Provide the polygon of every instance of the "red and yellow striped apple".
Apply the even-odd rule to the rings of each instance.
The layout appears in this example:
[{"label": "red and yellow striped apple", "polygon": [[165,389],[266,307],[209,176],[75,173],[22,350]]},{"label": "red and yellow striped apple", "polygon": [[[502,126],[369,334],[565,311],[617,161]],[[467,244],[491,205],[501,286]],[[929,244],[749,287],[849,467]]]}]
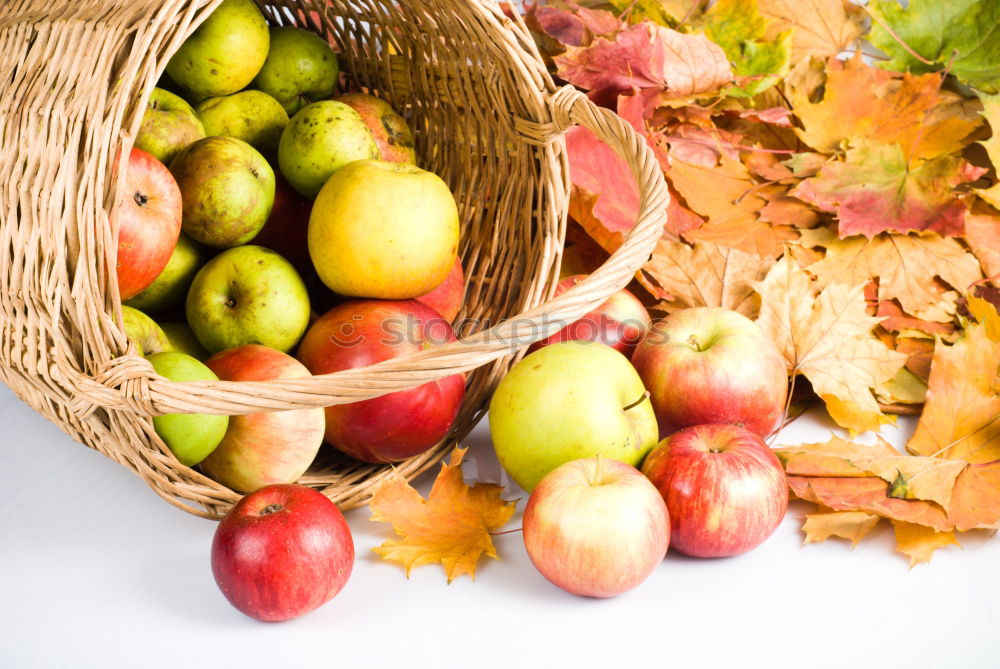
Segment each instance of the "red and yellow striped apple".
[{"label": "red and yellow striped apple", "polygon": [[642,469],[662,495],[669,510],[671,527],[671,546],[679,552],[696,557],[721,557],[737,555],[755,548],[771,535],[784,517],[788,502],[787,480],[779,460],[758,435],[746,429],[731,425],[711,424],[690,427],[675,433],[660,443],[645,460]]},{"label": "red and yellow striped apple", "polygon": [[647,578],[663,559],[670,541],[668,514],[662,498],[654,486],[635,468],[619,461],[605,458],[586,458],[565,463],[545,476],[530,495],[523,517],[523,535],[528,555],[537,569],[552,583],[573,594],[595,597],[610,597],[634,588]]},{"label": "red and yellow striped apple", "polygon": [[680,310],[655,323],[643,342],[635,350],[631,360],[651,395],[662,437],[689,426],[712,423],[728,423],[742,426],[764,437],[778,427],[784,412],[788,383],[785,359],[762,333],[754,322],[737,312],[719,308],[699,307]]},{"label": "red and yellow striped apple", "polygon": [[[231,417],[225,437],[200,466],[213,479],[239,492],[252,492],[266,485],[292,483],[298,480],[312,463],[322,443],[325,423],[323,408],[261,413]],[[309,371],[296,359],[275,349],[260,345],[245,345],[221,351],[204,362],[222,381],[258,381],[305,378],[310,376]]]}]

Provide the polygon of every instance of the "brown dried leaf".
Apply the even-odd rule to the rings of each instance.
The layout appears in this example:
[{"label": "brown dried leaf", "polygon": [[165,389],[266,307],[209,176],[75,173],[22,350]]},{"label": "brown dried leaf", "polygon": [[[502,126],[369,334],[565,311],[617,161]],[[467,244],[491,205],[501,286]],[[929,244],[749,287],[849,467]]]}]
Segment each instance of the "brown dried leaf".
[{"label": "brown dried leaf", "polygon": [[693,246],[661,238],[650,259],[641,272],[672,297],[665,306],[669,310],[700,306],[724,307],[749,316],[756,314],[757,305],[752,284],[765,276],[772,263],[770,259],[705,242],[696,242]]},{"label": "brown dried leaf", "polygon": [[754,288],[761,296],[762,302],[758,324],[784,355],[791,369],[809,378],[815,392],[823,399],[832,418],[839,424],[853,431],[877,430],[881,424],[889,420],[880,411],[872,390],[894,376],[905,363],[906,357],[888,348],[871,333],[879,320],[867,315],[862,283],[851,287],[832,283],[817,294],[809,275],[793,261],[784,256],[772,268],[765,279],[754,284]]},{"label": "brown dried leaf", "polygon": [[878,524],[880,516],[859,511],[820,511],[805,516],[802,528],[805,535],[804,543],[808,543],[824,541],[833,536],[850,540],[853,547],[869,533]]}]

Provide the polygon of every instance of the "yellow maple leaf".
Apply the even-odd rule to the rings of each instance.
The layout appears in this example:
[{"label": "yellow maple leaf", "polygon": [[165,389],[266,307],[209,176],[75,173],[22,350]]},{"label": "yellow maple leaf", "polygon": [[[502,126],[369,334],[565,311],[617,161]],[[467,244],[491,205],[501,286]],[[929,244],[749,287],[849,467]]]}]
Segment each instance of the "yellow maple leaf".
[{"label": "yellow maple leaf", "polygon": [[[1000,94],[988,96],[982,95],[981,99],[983,107],[981,114],[991,127],[992,133],[990,138],[979,142],[985,149],[989,158],[997,172],[1000,173]],[[995,207],[1000,208],[1000,181],[988,188],[977,191],[979,195],[987,202]]]},{"label": "yellow maple leaf", "polygon": [[910,569],[917,564],[929,562],[933,554],[938,549],[950,545],[960,545],[955,536],[954,531],[948,531],[940,532],[925,526],[904,521],[892,520],[897,544],[897,552],[901,553],[910,559]]},{"label": "yellow maple leaf", "polygon": [[962,337],[954,345],[946,346],[939,342],[935,349],[928,385],[927,400],[913,436],[907,444],[907,450],[913,454],[963,460],[973,463],[985,463],[1000,460],[1000,344],[991,338],[987,325],[970,323]]},{"label": "yellow maple leaf", "polygon": [[854,431],[877,430],[881,424],[889,420],[880,411],[872,390],[894,376],[905,364],[907,357],[890,349],[871,333],[880,320],[867,315],[862,285],[831,284],[817,293],[810,276],[793,261],[784,256],[773,267],[763,281],[755,282],[753,287],[761,296],[760,314],[757,323],[781,351],[793,372],[803,374],[811,383],[815,392],[823,399],[832,418],[840,425]]},{"label": "yellow maple leaf", "polygon": [[864,16],[857,8],[842,0],[758,0],[759,10],[764,16],[775,20],[771,30],[775,37],[778,31],[793,27],[792,44],[793,61],[797,62],[810,55],[822,58],[836,55],[860,37],[863,30]]},{"label": "yellow maple leaf", "polygon": [[663,305],[669,310],[701,306],[721,307],[734,310],[748,316],[756,315],[757,300],[751,283],[763,278],[772,263],[770,259],[705,242],[695,242],[693,246],[679,242],[661,239],[642,272],[673,298]]},{"label": "yellow maple leaf", "polygon": [[935,276],[961,291],[983,277],[979,262],[955,240],[932,233],[902,235],[883,233],[871,239],[861,236],[839,239],[828,227],[804,231],[801,244],[808,247],[822,247],[827,250],[824,258],[808,266],[808,271],[815,276],[820,288],[836,283],[854,285],[878,278],[878,301],[898,299],[904,310],[917,318],[939,322],[950,322],[954,316],[958,293],[951,291],[944,293],[936,286]]},{"label": "yellow maple leaf", "polygon": [[[921,75],[897,74],[865,64],[859,54],[847,61],[832,59],[828,62],[825,80],[820,86],[814,77],[790,79],[789,95],[795,112],[804,127],[798,131],[801,140],[818,151],[829,153],[841,149],[844,142],[857,138],[885,144],[899,144],[907,161],[931,159],[961,150],[969,143],[972,133],[982,124],[983,118],[955,94],[940,91],[942,77],[938,73]],[[867,95],[858,97],[858,90],[864,90]],[[821,90],[821,99],[813,100]]]},{"label": "yellow maple leaf", "polygon": [[805,515],[802,529],[805,535],[804,543],[821,542],[834,536],[850,540],[853,547],[869,533],[880,521],[880,516],[859,511],[834,511],[826,510]]},{"label": "yellow maple leaf", "polygon": [[[986,207],[974,206],[972,210],[966,214],[965,233],[965,241],[981,264],[986,275],[990,277],[1000,277],[1000,215],[988,211]],[[993,187],[997,192],[997,206],[1000,206],[1000,183]]]},{"label": "yellow maple leaf", "polygon": [[401,539],[388,540],[373,550],[384,559],[399,562],[405,567],[408,576],[413,567],[439,562],[443,565],[449,583],[461,574],[469,574],[474,580],[477,561],[483,555],[499,559],[490,535],[508,522],[515,510],[516,501],[506,501],[501,498],[502,486],[479,483],[470,488],[462,479],[461,462],[467,449],[454,449],[449,463],[444,463],[426,500],[399,475],[394,473],[384,479],[375,490],[371,502],[372,520],[390,523]]}]

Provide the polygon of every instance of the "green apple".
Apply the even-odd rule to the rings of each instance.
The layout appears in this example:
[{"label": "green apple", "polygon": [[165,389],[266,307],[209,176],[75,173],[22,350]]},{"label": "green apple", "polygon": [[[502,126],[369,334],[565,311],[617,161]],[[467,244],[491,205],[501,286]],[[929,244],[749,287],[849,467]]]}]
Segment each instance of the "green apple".
[{"label": "green apple", "polygon": [[229,95],[246,87],[258,73],[267,56],[270,38],[265,19],[253,0],[224,0],[212,13],[185,41],[167,64],[166,71],[173,81],[197,98]]},{"label": "green apple", "polygon": [[438,176],[409,164],[366,160],[352,163],[335,173],[323,187],[311,211],[308,230],[308,249],[316,271],[325,285],[339,295],[389,299],[405,299],[424,295],[443,283],[454,266],[460,230],[457,206],[448,186]]},{"label": "green apple", "polygon": [[205,137],[206,133],[201,121],[191,106],[182,98],[168,91],[155,87],[150,96],[134,145],[152,155],[167,166],[178,152],[195,141]]},{"label": "green apple", "polygon": [[[214,450],[225,436],[229,423],[229,416],[199,414],[167,414],[160,416],[152,417],[154,429],[178,460],[184,465],[191,466],[198,464]],[[217,381],[218,377],[203,363],[190,356],[183,353],[171,351],[153,354],[147,357],[157,374],[173,381]]]},{"label": "green apple", "polygon": [[170,350],[184,353],[201,361],[207,360],[209,356],[208,352],[203,348],[191,329],[190,326],[182,322],[163,322],[159,324],[161,329],[168,339],[170,346]]},{"label": "green apple", "polygon": [[292,350],[306,330],[310,315],[310,302],[306,286],[292,265],[280,255],[263,247],[250,245],[229,249],[207,263],[197,274],[189,291],[186,303],[187,320],[200,343],[211,353],[246,344],[260,344],[285,352]]},{"label": "green apple", "polygon": [[637,467],[657,443],[658,429],[651,402],[638,374],[624,355],[600,342],[569,341],[549,345],[526,357],[512,368],[499,384],[489,406],[490,431],[499,463],[523,489],[530,492],[548,472],[571,460],[601,456],[621,461]]},{"label": "green apple", "polygon": [[379,158],[381,154],[372,134],[359,114],[347,105],[339,102],[327,100],[313,103],[304,107],[293,116],[283,132],[279,143],[278,158],[280,171],[293,188],[308,198],[315,198],[328,178],[341,167],[358,160]]},{"label": "green apple", "polygon": [[197,241],[215,248],[227,248],[246,243],[254,238],[267,221],[273,204],[275,188],[274,172],[264,157],[248,143],[233,137],[214,136],[199,140],[179,153],[169,167],[181,192],[183,207],[182,230]]},{"label": "green apple", "polygon": [[124,303],[129,306],[147,313],[157,313],[170,308],[182,302],[197,271],[207,259],[207,250],[182,232],[167,265],[150,285],[144,291]]},{"label": "green apple", "polygon": [[208,135],[221,135],[238,138],[248,143],[264,155],[272,157],[276,156],[280,135],[290,119],[281,104],[268,94],[255,90],[246,90],[228,96],[208,98],[197,105],[196,110]]},{"label": "green apple", "polygon": [[122,306],[123,323],[126,336],[136,344],[139,355],[146,356],[155,353],[171,350],[171,345],[166,335],[155,321],[143,312],[126,305]]},{"label": "green apple", "polygon": [[336,87],[339,76],[338,60],[329,44],[316,34],[306,30],[290,26],[270,27],[270,48],[265,61],[254,82],[256,86],[279,101],[290,116],[310,102],[331,97]]}]

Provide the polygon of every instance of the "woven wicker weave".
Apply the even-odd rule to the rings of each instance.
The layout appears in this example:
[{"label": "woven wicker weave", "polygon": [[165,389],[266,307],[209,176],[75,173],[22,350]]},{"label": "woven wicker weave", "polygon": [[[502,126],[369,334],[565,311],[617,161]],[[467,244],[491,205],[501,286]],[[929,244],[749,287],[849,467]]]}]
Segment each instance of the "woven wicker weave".
[{"label": "woven wicker weave", "polygon": [[[308,379],[261,382],[172,382],[156,375],[123,334],[114,266],[117,241],[107,215],[147,98],[170,56],[221,0],[6,0],[0,8],[0,329],[0,378],[28,403],[74,437],[134,471],[168,502],[195,514],[219,518],[240,496],[177,461],[152,429],[151,415],[181,412],[239,414],[330,405],[373,397],[469,370],[466,399],[452,434],[439,446],[396,467],[409,478],[428,468],[475,425],[494,386],[524,346],[589,311],[626,283],[647,258],[662,229],[668,197],[658,165],[641,138],[612,113],[597,108],[575,90],[555,88],[523,24],[509,18],[490,0],[272,0],[262,5],[271,22],[304,25],[327,37],[337,48],[350,85],[382,95],[408,117],[416,132],[421,166],[443,176],[457,196],[463,221],[461,253],[468,280],[464,322],[458,342],[368,367]],[[621,248],[590,279],[547,303],[557,276],[568,198],[568,169],[561,134],[574,123],[588,126],[626,158],[641,186],[640,220]],[[363,504],[386,468],[349,461],[324,451],[302,482],[319,488],[345,509]]]}]

